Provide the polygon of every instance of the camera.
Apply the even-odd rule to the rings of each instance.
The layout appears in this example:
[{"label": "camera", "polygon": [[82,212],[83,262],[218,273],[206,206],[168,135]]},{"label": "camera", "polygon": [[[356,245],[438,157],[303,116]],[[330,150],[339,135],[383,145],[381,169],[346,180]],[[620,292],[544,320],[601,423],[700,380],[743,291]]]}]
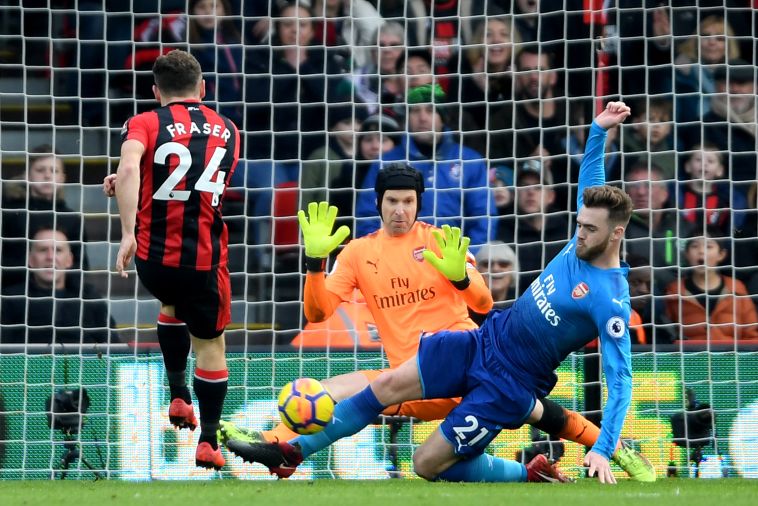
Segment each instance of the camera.
[{"label": "camera", "polygon": [[[684,411],[673,414],[670,419],[674,444],[691,451],[689,458],[691,465],[691,472],[694,477],[699,476],[700,463],[706,460],[703,448],[714,443],[715,419],[715,413],[709,404],[698,402],[692,389],[686,389],[687,404]],[[675,464],[671,461],[668,472],[668,476],[676,476],[678,471]]]},{"label": "camera", "polygon": [[71,389],[61,388],[48,398],[46,402],[48,423],[51,428],[61,430],[64,434],[69,435],[77,434],[84,422],[82,419],[84,414],[88,411],[90,404],[90,398],[85,388],[81,387],[76,389]]},{"label": "camera", "polygon": [[697,448],[701,448],[712,443],[715,421],[715,413],[708,404],[698,402],[692,389],[686,389],[687,403],[685,411],[676,413],[671,416],[671,424],[674,444],[682,447]]}]

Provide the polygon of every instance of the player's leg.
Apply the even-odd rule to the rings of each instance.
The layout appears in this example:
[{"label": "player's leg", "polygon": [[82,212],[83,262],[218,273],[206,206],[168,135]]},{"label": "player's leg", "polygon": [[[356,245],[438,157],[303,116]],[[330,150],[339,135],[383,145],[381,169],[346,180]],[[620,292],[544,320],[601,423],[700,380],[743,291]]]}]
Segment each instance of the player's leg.
[{"label": "player's leg", "polygon": [[512,482],[535,481],[568,481],[542,454],[525,466],[518,462],[491,456],[484,453],[485,449],[499,433],[502,426],[476,413],[486,411],[489,401],[493,400],[491,388],[480,386],[473,389],[448,416],[434,433],[415,451],[413,459],[414,471],[420,476],[428,480],[440,480],[456,482]]},{"label": "player's leg", "polygon": [[527,481],[527,471],[524,465],[518,462],[494,457],[482,453],[465,459],[456,453],[455,448],[442,433],[439,428],[414,452],[413,459],[414,471],[421,477],[431,481],[438,480],[456,482],[512,482]]},{"label": "player's leg", "polygon": [[224,330],[230,319],[230,295],[229,275],[226,267],[220,267],[210,271],[197,274],[194,287],[188,291],[187,299],[177,306],[177,316],[187,322],[192,339],[192,344],[196,360],[193,387],[199,405],[201,433],[196,454],[196,464],[205,467],[221,468],[225,462],[218,447],[217,434],[228,386],[228,372],[226,363]]},{"label": "player's leg", "polygon": [[225,357],[225,347],[224,334],[217,337],[208,339],[192,336],[192,344],[196,359],[193,387],[199,406],[201,432],[196,453],[196,463],[201,466],[218,468],[223,467],[224,461],[218,448],[217,434],[228,383],[228,374]]},{"label": "player's leg", "polygon": [[[386,407],[382,414],[388,416],[399,416],[415,418],[425,421],[443,420],[451,410],[459,404],[460,398],[451,399],[433,399],[410,401]],[[292,431],[282,423],[267,431],[259,431],[239,427],[230,422],[222,420],[218,439],[224,444],[233,439],[250,443],[259,442],[267,442],[290,441],[299,435]],[[359,392],[380,375],[385,370],[362,370],[321,380],[323,384],[337,403]]]},{"label": "player's leg", "polygon": [[[359,392],[368,386],[370,380],[378,376],[383,371],[358,371],[336,376],[320,381],[335,401],[339,402]],[[282,441],[289,441],[299,436],[281,423],[269,431],[263,431],[257,434],[251,431],[243,432],[227,423],[223,423],[222,430],[222,441],[226,442],[231,439],[239,439],[251,441],[262,440],[271,442]],[[375,373],[370,375],[366,373]]]},{"label": "player's leg", "polygon": [[149,292],[162,302],[157,324],[157,335],[163,359],[170,391],[169,419],[173,425],[180,429],[186,427],[193,431],[198,424],[192,405],[192,400],[186,381],[186,372],[187,360],[190,349],[190,336],[185,322],[176,317],[174,302],[179,296],[174,289],[177,285],[175,278],[177,274],[177,269],[166,268],[152,262],[135,259],[139,279]]},{"label": "player's leg", "polygon": [[307,436],[300,436],[291,441],[300,447],[304,458],[330,445],[337,440],[354,434],[374,421],[384,410],[388,406],[407,400],[420,399],[422,394],[422,388],[416,356],[403,364],[396,369],[387,371],[381,374],[367,387],[358,393],[340,402],[336,405],[332,422],[321,432]]},{"label": "player's leg", "polygon": [[332,420],[321,432],[312,435],[300,436],[288,442],[248,442],[232,439],[227,442],[226,447],[247,462],[256,462],[268,467],[270,472],[282,478],[286,478],[293,474],[299,464],[310,455],[326,447],[341,438],[353,435],[372,422],[386,407],[375,394],[375,388],[384,400],[392,404],[402,401],[404,396],[421,396],[421,387],[415,358],[406,362],[396,369],[387,371],[378,376],[375,381],[358,393],[336,404]]},{"label": "player's leg", "polygon": [[186,373],[187,361],[190,350],[190,336],[185,323],[175,317],[174,306],[162,304],[158,318],[157,329],[157,335],[163,359],[170,391],[171,404],[169,410],[169,418],[172,424],[180,429],[186,427],[193,431],[198,423],[193,411],[191,395],[186,380]]},{"label": "player's leg", "polygon": [[383,414],[393,416],[400,416],[414,418],[424,421],[435,421],[444,419],[452,410],[460,404],[461,398],[457,397],[454,398],[426,399],[415,401],[410,401],[404,402],[398,406],[394,406],[387,408]]}]

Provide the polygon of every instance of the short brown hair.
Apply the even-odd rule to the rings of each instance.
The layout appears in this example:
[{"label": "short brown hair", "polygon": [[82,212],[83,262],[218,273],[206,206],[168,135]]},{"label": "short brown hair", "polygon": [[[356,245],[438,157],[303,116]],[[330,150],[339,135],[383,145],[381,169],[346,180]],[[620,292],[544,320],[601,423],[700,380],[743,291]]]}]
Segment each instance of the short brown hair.
[{"label": "short brown hair", "polygon": [[583,202],[584,206],[594,208],[601,207],[607,209],[609,213],[609,219],[613,224],[626,226],[630,219],[633,209],[633,204],[631,199],[627,193],[616,187],[607,185],[595,186],[586,188],[583,193]]},{"label": "short brown hair", "polygon": [[28,166],[30,167],[39,160],[52,157],[56,157],[62,154],[50,144],[42,144],[37,146],[36,146],[29,151],[28,156]]},{"label": "short brown hair", "polygon": [[176,49],[168,53],[157,58],[152,68],[155,83],[161,92],[170,95],[176,95],[194,92],[198,84],[202,78],[202,71],[198,62],[195,57],[185,51]]}]

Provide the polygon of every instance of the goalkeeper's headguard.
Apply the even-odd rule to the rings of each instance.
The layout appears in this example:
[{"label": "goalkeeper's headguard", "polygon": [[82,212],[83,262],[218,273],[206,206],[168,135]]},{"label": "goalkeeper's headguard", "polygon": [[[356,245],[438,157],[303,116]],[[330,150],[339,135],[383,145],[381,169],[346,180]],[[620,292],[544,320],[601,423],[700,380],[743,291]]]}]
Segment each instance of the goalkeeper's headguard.
[{"label": "goalkeeper's headguard", "polygon": [[425,191],[423,175],[417,170],[405,163],[397,162],[385,165],[378,173],[375,186],[375,191],[377,195],[377,209],[381,218],[381,206],[384,194],[386,190],[401,189],[415,190],[417,197],[417,208],[416,219],[421,208],[421,194]]}]

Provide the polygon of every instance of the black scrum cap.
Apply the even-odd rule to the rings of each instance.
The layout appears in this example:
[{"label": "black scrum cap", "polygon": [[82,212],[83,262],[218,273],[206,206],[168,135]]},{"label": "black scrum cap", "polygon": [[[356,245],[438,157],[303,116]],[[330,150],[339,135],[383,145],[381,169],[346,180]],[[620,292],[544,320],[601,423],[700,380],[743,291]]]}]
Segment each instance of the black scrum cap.
[{"label": "black scrum cap", "polygon": [[415,190],[419,196],[424,192],[424,181],[421,173],[409,165],[402,163],[393,163],[384,166],[378,173],[375,186],[375,190],[378,195],[380,200],[386,190],[393,189],[408,189]]}]

